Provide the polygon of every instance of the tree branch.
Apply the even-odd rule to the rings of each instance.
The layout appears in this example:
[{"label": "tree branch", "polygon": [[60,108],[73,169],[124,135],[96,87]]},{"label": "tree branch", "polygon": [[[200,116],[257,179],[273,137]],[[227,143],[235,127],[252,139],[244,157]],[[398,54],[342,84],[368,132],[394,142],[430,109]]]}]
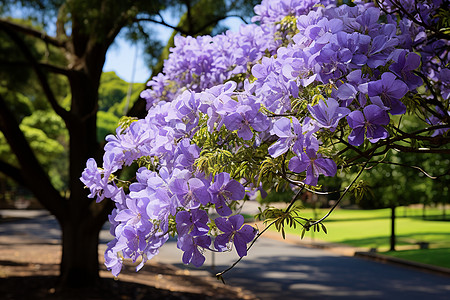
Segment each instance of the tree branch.
[{"label": "tree branch", "polygon": [[65,23],[64,21],[67,16],[67,2],[65,3],[63,3],[58,10],[57,18],[56,23],[56,37],[58,38],[62,38],[66,40],[68,37],[66,31],[64,27]]},{"label": "tree branch", "polygon": [[134,11],[134,7],[132,6],[131,8],[121,13],[120,15],[111,26],[111,31],[110,29],[106,36],[107,38],[107,43],[108,45],[112,44],[117,36],[121,30],[121,29],[127,25],[127,23],[133,22],[134,20],[130,14],[130,11]]},{"label": "tree branch", "polygon": [[[70,70],[57,66],[47,63],[37,62],[38,66],[51,72],[54,73],[67,76],[70,76],[71,72]],[[0,65],[7,66],[24,68],[28,68],[26,67],[32,68],[32,67],[29,62],[21,61],[8,61],[0,60]]]},{"label": "tree branch", "polygon": [[162,19],[163,20],[157,20],[149,18],[135,18],[134,20],[135,22],[139,22],[144,21],[151,22],[162,25],[177,31],[185,35],[195,35],[202,32],[203,31],[207,28],[229,17],[238,17],[242,19],[242,17],[238,15],[223,15],[211,20],[203,25],[199,28],[195,29],[184,30],[184,29],[178,26],[174,26],[167,23]]},{"label": "tree branch", "polygon": [[162,25],[172,29],[186,35],[190,35],[190,33],[182,28],[180,27],[171,25],[167,23],[163,20],[159,21],[154,19],[148,18],[135,18],[134,21],[137,22],[143,22],[143,21],[147,22],[151,22],[153,23]]},{"label": "tree branch", "polygon": [[[63,217],[64,211],[64,202],[59,192],[53,186],[47,174],[43,169],[20,128],[13,114],[10,110],[1,94],[0,95],[0,129],[3,133],[10,146],[12,151],[16,156],[21,167],[20,171],[23,181],[26,185],[46,208],[59,219]],[[21,178],[16,174],[11,174],[19,179]],[[6,165],[2,165],[2,167],[6,167]]]},{"label": "tree branch", "polygon": [[54,37],[47,35],[45,32],[37,30],[33,28],[19,24],[13,22],[9,20],[4,18],[0,18],[0,25],[2,25],[10,27],[13,31],[24,33],[24,34],[38,38],[47,43],[57,47],[64,48],[66,45],[66,43]]},{"label": "tree branch", "polygon": [[72,71],[68,69],[57,66],[52,64],[39,62],[36,64],[41,68],[42,68],[46,69],[51,72],[69,77],[72,73]]},{"label": "tree branch", "polygon": [[327,214],[318,220],[311,223],[307,226],[307,230],[308,229],[313,226],[320,223],[330,216],[331,214],[334,210],[339,204],[343,198],[363,172],[368,164],[370,160],[370,159],[366,161],[361,169],[349,185],[346,187],[344,191],[336,202],[327,213]]},{"label": "tree branch", "polygon": [[[248,252],[259,238],[262,235],[274,224],[279,220],[277,219],[273,221],[260,232],[259,232],[247,248],[247,252]],[[217,279],[219,279],[223,280],[222,276],[227,272],[234,268],[243,258],[245,256],[242,256],[237,260],[230,266],[224,270],[220,272],[215,275]],[[291,201],[289,205],[285,210],[286,214],[290,210],[293,205],[298,199],[302,191],[302,189],[300,189],[294,196]]]},{"label": "tree branch", "polygon": [[442,149],[422,148],[413,148],[400,145],[396,144],[389,145],[391,149],[397,150],[401,152],[416,153],[425,153],[444,154],[450,154],[450,149]]},{"label": "tree branch", "polygon": [[[441,146],[450,143],[450,138],[440,136],[432,137],[428,137],[420,136],[419,134],[432,131],[438,129],[445,128],[449,127],[448,123],[444,125],[438,125],[432,126],[409,133],[405,137],[405,135],[398,136],[391,139],[385,140],[376,144],[372,147],[356,156],[349,159],[346,163],[350,163],[362,157],[368,157],[369,154],[373,154],[373,156],[377,156],[385,153],[389,149],[395,148],[399,149],[401,148],[405,150],[404,152],[429,153],[448,153],[449,149],[432,149],[432,152],[416,151],[415,152],[415,148],[398,145],[393,146],[395,141],[396,142],[402,141],[409,138],[413,138],[419,140],[425,140],[441,145]],[[388,147],[380,153],[375,153],[376,150],[384,146]],[[406,151],[405,149],[410,149],[410,151]]]},{"label": "tree branch", "polygon": [[[444,113],[446,111],[445,107],[442,105],[441,101],[439,101],[437,92],[436,92],[429,79],[426,75],[421,73],[423,72],[414,72],[414,74],[415,74],[422,78],[422,79],[425,83],[427,87],[430,91],[432,93],[433,97],[432,102],[429,98],[427,102],[430,102],[441,109]],[[437,117],[441,116],[436,112],[431,109],[426,105],[424,105],[425,109]]]},{"label": "tree branch", "polygon": [[[383,164],[394,165],[404,167],[413,169],[417,170],[422,173],[426,176],[431,179],[436,179],[438,178],[446,175],[449,174],[450,170],[450,168],[446,173],[434,176],[431,175],[421,168],[417,166],[412,166],[407,164],[397,163],[389,161],[377,161],[375,162],[370,162],[370,164],[376,164],[374,165]],[[373,165],[371,168],[374,167]]]},{"label": "tree branch", "polygon": [[0,172],[1,172],[5,175],[11,178],[18,183],[22,185],[26,185],[25,181],[21,174],[20,169],[8,163],[1,160],[0,161]]},{"label": "tree branch", "polygon": [[187,16],[188,30],[189,32],[193,32],[192,16],[191,1],[189,0],[184,0],[185,4],[187,7]]},{"label": "tree branch", "polygon": [[[52,107],[55,111],[63,120],[67,121],[70,115],[70,113],[60,106],[57,101],[46,77],[41,68],[40,63],[38,63],[25,43],[11,27],[0,22],[0,29],[3,29],[7,34],[19,48],[31,65],[35,72],[46,96],[48,100]],[[56,70],[56,67],[53,68]]]}]

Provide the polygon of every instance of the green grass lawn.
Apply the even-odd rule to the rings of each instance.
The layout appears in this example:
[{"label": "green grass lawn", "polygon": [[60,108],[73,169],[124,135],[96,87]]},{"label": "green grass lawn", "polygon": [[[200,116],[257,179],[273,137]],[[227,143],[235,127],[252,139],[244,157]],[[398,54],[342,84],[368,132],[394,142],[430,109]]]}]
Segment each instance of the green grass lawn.
[{"label": "green grass lawn", "polygon": [[[450,221],[442,221],[442,211],[438,209],[427,209],[427,218],[422,220],[422,209],[405,208],[399,207],[396,211],[396,233],[398,250],[420,248],[414,242],[419,241],[428,242],[431,249],[419,250],[414,250],[411,252],[397,251],[393,254],[387,252],[386,254],[400,257],[404,254],[404,258],[428,263],[450,267],[448,264],[449,258],[443,259],[444,256],[450,257]],[[368,210],[355,210],[337,209],[324,223],[327,229],[328,234],[322,232],[308,232],[305,236],[316,239],[330,242],[346,244],[357,247],[370,248],[376,248],[378,252],[389,251],[391,221],[390,218],[390,209]],[[314,218],[313,211],[309,209],[302,210],[302,216],[308,218]],[[297,229],[289,228],[285,228],[287,233],[296,234],[300,235],[301,228],[297,227]],[[327,210],[317,210],[317,217],[319,218],[327,212]]]},{"label": "green grass lawn", "polygon": [[390,251],[382,253],[385,255],[389,255],[395,257],[407,260],[419,262],[427,264],[430,264],[442,267],[450,268],[450,248],[444,248],[440,249],[416,250]]}]

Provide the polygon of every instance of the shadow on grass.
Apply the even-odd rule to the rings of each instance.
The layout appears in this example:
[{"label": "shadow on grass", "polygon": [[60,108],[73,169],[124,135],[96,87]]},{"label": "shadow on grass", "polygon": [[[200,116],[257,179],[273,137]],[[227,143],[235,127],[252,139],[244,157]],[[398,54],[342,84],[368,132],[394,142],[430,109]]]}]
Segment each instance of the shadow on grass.
[{"label": "shadow on grass", "polygon": [[450,222],[450,218],[449,217],[443,218],[442,215],[437,215],[433,216],[427,216],[425,219],[421,218],[423,221],[435,221],[446,222]]}]

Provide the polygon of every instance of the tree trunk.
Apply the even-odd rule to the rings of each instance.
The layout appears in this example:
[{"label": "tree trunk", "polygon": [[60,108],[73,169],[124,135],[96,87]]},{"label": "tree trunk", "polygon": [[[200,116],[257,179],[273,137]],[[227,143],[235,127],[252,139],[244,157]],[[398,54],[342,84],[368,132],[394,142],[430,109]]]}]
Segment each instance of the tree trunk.
[{"label": "tree trunk", "polygon": [[395,220],[396,216],[395,213],[396,206],[395,205],[391,205],[391,227],[390,246],[390,251],[395,251],[396,240],[395,227]]},{"label": "tree trunk", "polygon": [[91,225],[92,221],[80,218],[77,220],[64,220],[61,225],[62,231],[62,257],[60,267],[60,276],[59,287],[63,289],[67,287],[74,288],[95,286],[99,278],[99,272],[98,245],[100,228]]},{"label": "tree trunk", "polygon": [[71,112],[74,117],[66,121],[70,138],[69,149],[69,182],[70,194],[66,211],[60,222],[62,233],[62,258],[60,268],[60,274],[59,289],[69,288],[92,287],[98,283],[99,275],[98,243],[100,230],[113,206],[108,205],[108,200],[99,204],[87,197],[88,191],[79,179],[86,165],[86,161],[92,156],[97,162],[101,161],[101,149],[97,140],[96,114],[98,107],[98,89],[104,57],[103,51],[93,51],[78,60],[81,67],[69,77],[72,99]]}]

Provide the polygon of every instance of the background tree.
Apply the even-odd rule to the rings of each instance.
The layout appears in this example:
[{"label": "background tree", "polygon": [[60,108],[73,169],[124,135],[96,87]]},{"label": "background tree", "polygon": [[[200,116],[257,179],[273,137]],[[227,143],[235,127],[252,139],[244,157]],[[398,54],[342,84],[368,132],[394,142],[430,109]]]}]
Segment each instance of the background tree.
[{"label": "background tree", "polygon": [[[87,197],[87,193],[79,179],[86,160],[90,157],[100,158],[103,153],[97,138],[97,113],[99,109],[99,87],[106,53],[120,32],[126,30],[137,37],[146,36],[153,54],[158,53],[152,33],[143,24],[156,23],[173,28],[178,33],[194,35],[210,31],[222,20],[232,14],[247,12],[253,5],[252,1],[119,1],[104,0],[84,1],[41,1],[37,0],[17,1],[0,1],[0,12],[7,17],[13,11],[20,10],[28,21],[26,25],[9,17],[0,18],[0,31],[2,40],[7,40],[0,48],[1,79],[0,102],[0,128],[17,162],[0,160],[0,171],[28,188],[46,209],[56,216],[62,230],[63,247],[60,280],[61,287],[94,285],[98,276],[98,234],[112,207],[111,203],[105,202],[99,205]],[[68,151],[67,195],[54,183],[47,171],[23,124],[24,116],[29,114],[26,108],[35,109],[40,105],[51,108],[65,126]],[[12,99],[32,76],[40,91],[34,95],[45,95],[41,99],[33,98],[34,93],[30,92],[19,103]],[[163,10],[181,11],[185,26],[181,27],[169,25],[161,16]],[[60,82],[67,88],[65,94],[54,85]],[[15,108],[16,104],[22,103],[21,113]],[[33,101],[32,108],[26,99]]]}]

